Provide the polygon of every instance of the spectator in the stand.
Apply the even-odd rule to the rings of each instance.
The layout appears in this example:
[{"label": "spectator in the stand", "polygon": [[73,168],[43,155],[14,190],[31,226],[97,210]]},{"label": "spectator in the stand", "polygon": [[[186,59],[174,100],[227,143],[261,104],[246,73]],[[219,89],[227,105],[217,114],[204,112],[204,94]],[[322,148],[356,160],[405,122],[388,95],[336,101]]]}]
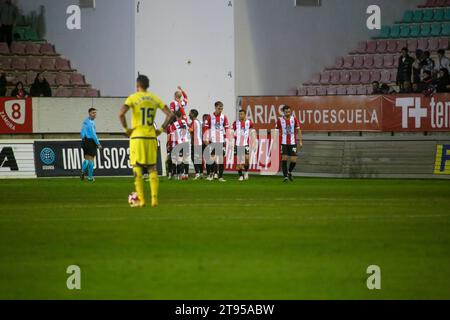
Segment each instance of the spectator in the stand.
[{"label": "spectator in the stand", "polygon": [[423,55],[423,51],[419,49],[417,49],[415,53],[415,59],[412,66],[413,78],[413,83],[419,83],[420,81],[422,67]]},{"label": "spectator in the stand", "polygon": [[13,97],[19,98],[19,99],[28,97],[29,95],[29,93],[25,90],[22,82],[20,80],[16,85],[14,89],[12,90],[11,95]]},{"label": "spectator in the stand", "polygon": [[381,93],[385,95],[390,94],[397,93],[394,89],[387,84],[385,83],[383,83],[380,87]]},{"label": "spectator in the stand", "polygon": [[404,81],[402,86],[400,88],[400,93],[411,93],[412,91],[412,85],[410,81]]},{"label": "spectator in the stand", "polygon": [[422,73],[422,79],[419,85],[419,92],[424,93],[422,94],[428,95],[432,94],[435,90],[435,85],[433,82],[431,71],[427,70],[424,70]]},{"label": "spectator in the stand", "polygon": [[4,72],[0,72],[0,96],[2,97],[6,96],[7,86],[7,81],[6,76]]},{"label": "spectator in the stand", "polygon": [[373,81],[372,84],[372,94],[376,95],[381,94],[383,93],[380,87],[380,85],[378,81]]},{"label": "spectator in the stand", "polygon": [[443,49],[439,49],[438,52],[438,57],[435,62],[435,71],[438,72],[443,68],[447,69],[450,73],[450,60],[445,54],[445,50]]},{"label": "spectator in the stand", "polygon": [[441,68],[439,71],[438,76],[436,82],[436,91],[440,93],[450,92],[450,79],[449,70],[446,68]]},{"label": "spectator in the stand", "polygon": [[11,0],[5,0],[3,4],[0,7],[0,42],[6,42],[10,46],[13,39],[13,26],[15,25],[18,15],[18,11],[17,7],[13,4]]},{"label": "spectator in the stand", "polygon": [[42,73],[38,73],[35,78],[34,82],[31,87],[30,90],[30,95],[33,97],[51,97],[52,93],[51,88],[48,82],[45,78]]},{"label": "spectator in the stand", "polygon": [[428,71],[433,72],[433,71],[435,68],[435,64],[433,60],[431,59],[429,51],[425,51],[423,54],[422,68],[422,72],[424,71]]},{"label": "spectator in the stand", "polygon": [[414,93],[421,93],[420,90],[419,84],[420,84],[419,82],[415,82],[412,84],[412,88],[411,92]]},{"label": "spectator in the stand", "polygon": [[408,54],[408,50],[406,47],[401,49],[401,57],[399,58],[399,62],[398,66],[396,83],[400,86],[400,91],[404,91],[404,87],[407,83],[409,86],[409,90],[411,87],[412,65],[414,61],[414,59]]}]

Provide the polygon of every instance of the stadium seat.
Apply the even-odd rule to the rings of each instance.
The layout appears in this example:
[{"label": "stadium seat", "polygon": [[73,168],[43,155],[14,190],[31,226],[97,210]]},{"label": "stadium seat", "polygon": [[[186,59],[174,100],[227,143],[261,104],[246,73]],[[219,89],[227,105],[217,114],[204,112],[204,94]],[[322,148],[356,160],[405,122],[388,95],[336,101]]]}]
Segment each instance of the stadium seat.
[{"label": "stadium seat", "polygon": [[359,84],[360,82],[360,72],[358,71],[350,71],[350,83],[353,84]]},{"label": "stadium seat", "polygon": [[391,81],[391,71],[389,70],[382,70],[380,76],[380,83],[390,83]]},{"label": "stadium seat", "polygon": [[56,74],[54,73],[47,73],[47,71],[44,75],[45,79],[46,79],[50,86],[55,86],[56,84]]},{"label": "stadium seat", "polygon": [[415,10],[413,13],[413,18],[412,22],[417,23],[418,23],[422,22],[423,16],[423,11],[421,10]]},{"label": "stadium seat", "polygon": [[383,68],[383,55],[375,55],[374,58],[374,62],[373,67],[379,69],[379,68]]},{"label": "stadium seat", "polygon": [[16,74],[15,77],[15,83],[22,82],[25,86],[27,82],[27,78],[26,74],[22,73],[18,74]]},{"label": "stadium seat", "polygon": [[344,86],[340,86],[338,87],[337,88],[337,95],[346,95],[347,93],[347,88]]},{"label": "stadium seat", "polygon": [[367,46],[367,42],[365,41],[360,41],[355,49],[352,53],[357,53],[361,54],[366,53]]},{"label": "stadium seat", "polygon": [[387,51],[387,40],[381,40],[377,41],[377,47],[376,52],[379,53],[386,53]]},{"label": "stadium seat", "polygon": [[367,93],[367,87],[365,86],[358,86],[357,89],[357,95],[366,95]]},{"label": "stadium seat", "polygon": [[316,94],[319,96],[323,96],[327,95],[327,93],[326,86],[320,86],[316,88]]},{"label": "stadium seat", "polygon": [[372,86],[369,86],[365,89],[367,89],[367,95],[369,95],[373,94],[373,90]]},{"label": "stadium seat", "polygon": [[342,57],[336,57],[335,60],[334,67],[335,69],[339,69],[343,68],[344,60],[344,58]]},{"label": "stadium seat", "polygon": [[357,94],[357,90],[355,86],[350,86],[348,87],[347,88],[347,95],[355,95]]},{"label": "stadium seat", "polygon": [[298,88],[297,91],[297,95],[300,96],[305,96],[306,94],[306,88],[303,86],[302,86]]},{"label": "stadium seat", "polygon": [[450,23],[446,23],[442,25],[441,36],[450,36]]},{"label": "stadium seat", "polygon": [[29,55],[40,55],[40,45],[41,44],[30,42],[25,45],[25,53]]},{"label": "stadium seat", "polygon": [[313,96],[317,95],[317,87],[315,87],[309,86],[311,87],[307,87],[307,96]]},{"label": "stadium seat", "polygon": [[436,24],[432,24],[430,34],[430,36],[435,37],[440,36],[442,29],[442,25],[439,23],[434,23]]},{"label": "stadium seat", "polygon": [[362,72],[361,70],[360,83],[366,84],[370,83],[371,75],[369,70],[363,70]]},{"label": "stadium seat", "polygon": [[364,56],[360,55],[356,56],[354,58],[353,68],[358,69],[359,69],[363,68],[364,64]]},{"label": "stadium seat", "polygon": [[411,52],[415,52],[417,48],[417,39],[409,39],[407,42],[407,47],[410,53]]},{"label": "stadium seat", "polygon": [[26,60],[25,58],[13,57],[11,60],[11,68],[17,70],[25,70],[26,68]]},{"label": "stadium seat", "polygon": [[408,47],[408,43],[406,39],[399,39],[397,43],[397,48],[396,52],[401,52],[401,49],[405,47]]},{"label": "stadium seat", "polygon": [[400,37],[400,33],[401,29],[399,25],[395,25],[391,27],[390,36],[392,38],[398,38]]},{"label": "stadium seat", "polygon": [[56,70],[61,71],[67,71],[71,70],[70,64],[69,60],[62,58],[58,57],[57,59],[56,57],[55,67],[56,65]]},{"label": "stadium seat", "polygon": [[375,70],[370,72],[370,83],[374,81],[380,81],[381,77],[381,72],[379,70]]},{"label": "stadium seat", "polygon": [[450,8],[446,8],[445,11],[444,20],[446,21],[450,21]]},{"label": "stadium seat", "polygon": [[422,37],[429,37],[431,34],[431,25],[429,24],[423,24],[420,29],[420,31],[419,35]]},{"label": "stadium seat", "polygon": [[320,79],[321,75],[320,73],[315,73],[312,78],[310,84],[314,84],[315,85],[320,83]]},{"label": "stadium seat", "polygon": [[435,9],[434,12],[433,20],[437,22],[441,22],[445,20],[445,10],[443,9]]},{"label": "stadium seat", "polygon": [[433,51],[437,51],[439,48],[439,39],[435,38],[431,38],[430,37],[429,42],[428,50]]},{"label": "stadium seat", "polygon": [[10,51],[8,46],[7,43],[3,42],[0,42],[0,54],[3,55],[10,54]]},{"label": "stadium seat", "polygon": [[420,35],[421,29],[421,25],[417,24],[416,24],[409,27],[409,34],[404,34],[406,35],[402,37],[419,37]]},{"label": "stadium seat", "polygon": [[48,43],[42,43],[40,47],[40,53],[44,55],[55,55],[55,53],[54,46]]},{"label": "stadium seat", "polygon": [[59,86],[69,86],[71,84],[70,81],[70,74],[59,72],[56,76],[56,84]]},{"label": "stadium seat", "polygon": [[98,90],[93,88],[87,88],[86,91],[85,96],[88,97],[98,97],[100,94]]},{"label": "stadium seat", "polygon": [[31,71],[30,71],[26,73],[26,83],[27,85],[31,85],[33,84],[37,74],[37,72]]},{"label": "stadium seat", "polygon": [[397,69],[391,69],[390,72],[390,82],[396,82],[397,73]]},{"label": "stadium seat", "polygon": [[433,9],[427,9],[429,10],[424,10],[423,13],[422,21],[427,22],[433,22],[434,20],[434,13]]},{"label": "stadium seat", "polygon": [[383,67],[386,68],[390,68],[394,67],[395,56],[391,55],[384,55],[383,58]]},{"label": "stadium seat", "polygon": [[348,84],[350,81],[350,72],[345,70],[340,72],[340,78],[339,83],[342,84]]},{"label": "stadium seat", "polygon": [[354,61],[354,57],[352,56],[346,56],[344,59],[344,63],[343,67],[346,69],[351,69],[353,67]]},{"label": "stadium seat", "polygon": [[11,59],[7,57],[0,57],[0,69],[3,70],[7,70],[11,69]]},{"label": "stadium seat", "polygon": [[387,45],[386,51],[390,53],[396,53],[397,51],[397,49],[398,41],[394,40],[388,40]]},{"label": "stadium seat", "polygon": [[41,61],[41,69],[44,70],[48,70],[50,71],[55,70],[55,59],[53,58],[42,58]]},{"label": "stadium seat", "polygon": [[30,57],[26,58],[26,68],[29,70],[39,70],[41,69],[40,64],[41,66],[41,62],[39,58],[30,56],[32,57]]},{"label": "stadium seat", "polygon": [[429,44],[428,39],[422,38],[420,39],[418,39],[417,44],[417,48],[423,51],[429,50],[428,49]]},{"label": "stadium seat", "polygon": [[372,67],[373,67],[374,62],[374,58],[373,55],[367,55],[365,56],[364,57],[364,68],[369,69]]},{"label": "stadium seat", "polygon": [[327,86],[327,95],[337,95],[337,87],[333,86],[329,86],[328,88]]},{"label": "stadium seat", "polygon": [[392,27],[384,25],[386,26],[382,26],[380,32],[378,36],[378,38],[389,38],[391,35],[391,28]]},{"label": "stadium seat", "polygon": [[437,7],[443,7],[447,5],[447,1],[445,0],[436,0],[435,5]]},{"label": "stadium seat", "polygon": [[332,71],[331,74],[330,83],[334,85],[339,84],[340,78],[340,72],[336,70]]},{"label": "stadium seat", "polygon": [[414,12],[410,10],[407,10],[406,12],[405,10],[402,21],[404,23],[411,23],[413,21],[414,13]]},{"label": "stadium seat", "polygon": [[366,53],[372,53],[370,54],[376,53],[377,43],[377,41],[373,40],[367,42]]},{"label": "stadium seat", "polygon": [[404,38],[408,38],[410,35],[410,26],[408,25],[404,25],[400,27],[400,30],[399,37]]},{"label": "stadium seat", "polygon": [[436,0],[427,0],[425,4],[419,5],[417,6],[420,8],[434,7],[436,2]]},{"label": "stadium seat", "polygon": [[82,88],[72,88],[71,97],[84,97],[86,94],[86,89]]},{"label": "stadium seat", "polygon": [[54,96],[57,97],[70,97],[71,95],[71,89],[63,87],[58,87],[54,93]]},{"label": "stadium seat", "polygon": [[21,42],[12,42],[10,47],[10,51],[12,54],[21,55],[25,54],[25,44]]},{"label": "stadium seat", "polygon": [[[86,84],[85,81],[84,76],[82,74],[76,73],[72,73],[70,76],[70,83],[73,85],[81,86]],[[323,78],[323,75],[322,76]]]},{"label": "stadium seat", "polygon": [[449,38],[440,38],[439,41],[439,49],[442,49],[447,50],[449,47]]}]

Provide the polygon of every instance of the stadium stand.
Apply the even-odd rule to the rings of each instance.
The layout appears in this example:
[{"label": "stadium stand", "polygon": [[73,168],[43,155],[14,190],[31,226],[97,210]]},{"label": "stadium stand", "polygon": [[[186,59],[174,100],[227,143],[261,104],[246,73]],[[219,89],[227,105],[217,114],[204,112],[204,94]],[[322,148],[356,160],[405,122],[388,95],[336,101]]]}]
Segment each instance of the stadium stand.
[{"label": "stadium stand", "polygon": [[392,86],[396,86],[398,60],[402,48],[406,47],[412,54],[418,49],[431,52],[431,58],[435,60],[439,49],[448,50],[450,33],[450,0],[427,0],[425,4],[418,6],[417,10],[406,10],[401,21],[396,22],[393,26],[384,25],[377,36],[367,41],[361,41],[356,46],[347,56],[335,58],[334,65],[325,68],[322,72],[314,74],[310,81],[305,82],[297,91],[298,95],[309,95],[371,94],[372,90],[371,82],[376,81]]},{"label": "stadium stand", "polygon": [[[6,96],[10,94],[15,85],[18,81],[22,81],[26,86],[30,86],[33,82],[38,72],[42,72],[50,85],[54,96],[63,97],[96,97],[100,95],[100,92],[85,81],[85,77],[72,68],[69,60],[57,53],[53,45],[47,42],[43,42],[39,41],[17,41],[12,43],[10,48],[5,42],[0,42],[0,71],[5,73],[8,80]],[[23,33],[28,32],[28,38],[37,39],[33,37],[33,33],[25,28]]]}]

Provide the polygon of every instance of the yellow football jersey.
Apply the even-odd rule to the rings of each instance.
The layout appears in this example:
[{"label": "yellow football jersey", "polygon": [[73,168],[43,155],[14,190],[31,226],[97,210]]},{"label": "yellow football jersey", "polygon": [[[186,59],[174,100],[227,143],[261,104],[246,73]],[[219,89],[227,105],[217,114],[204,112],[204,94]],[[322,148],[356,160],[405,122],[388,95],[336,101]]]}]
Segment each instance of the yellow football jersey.
[{"label": "yellow football jersey", "polygon": [[148,92],[138,92],[131,95],[126,99],[125,103],[132,111],[132,127],[133,131],[131,137],[131,138],[144,137],[156,137],[154,122],[157,110],[158,109],[163,109],[165,105],[164,104],[161,99],[152,93]]}]

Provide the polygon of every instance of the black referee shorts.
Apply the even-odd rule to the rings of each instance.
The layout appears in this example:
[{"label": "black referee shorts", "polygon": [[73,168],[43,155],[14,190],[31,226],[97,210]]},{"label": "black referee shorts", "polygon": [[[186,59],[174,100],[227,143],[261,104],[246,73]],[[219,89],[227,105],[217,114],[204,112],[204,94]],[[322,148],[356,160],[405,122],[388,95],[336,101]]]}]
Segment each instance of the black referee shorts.
[{"label": "black referee shorts", "polygon": [[94,140],[92,139],[84,139],[82,142],[82,148],[84,152],[84,154],[90,156],[95,157],[97,154],[97,146]]}]

